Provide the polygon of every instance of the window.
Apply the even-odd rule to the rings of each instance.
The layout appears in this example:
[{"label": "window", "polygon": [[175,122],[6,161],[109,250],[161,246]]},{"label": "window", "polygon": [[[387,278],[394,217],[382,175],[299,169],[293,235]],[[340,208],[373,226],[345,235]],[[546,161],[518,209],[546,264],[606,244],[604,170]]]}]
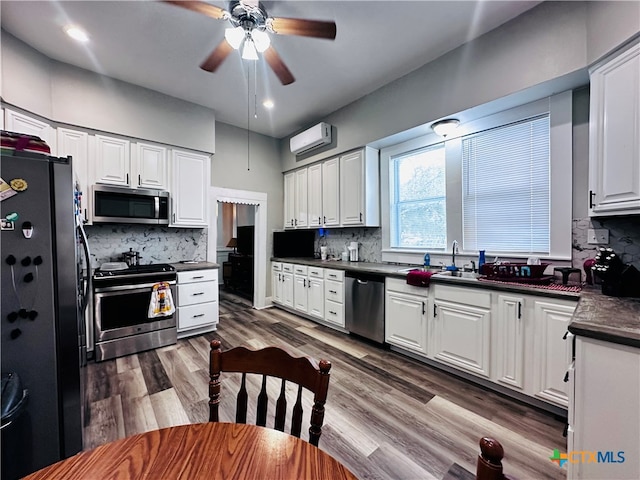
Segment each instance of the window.
[{"label": "window", "polygon": [[481,249],[496,252],[520,254],[550,254],[550,132],[549,115],[532,119],[467,136],[462,139],[463,215],[463,247],[465,251],[477,251]]},{"label": "window", "polygon": [[381,151],[381,202],[388,207],[382,209],[382,261],[419,264],[425,252],[431,252],[433,262],[450,262],[450,250],[453,239],[459,241],[461,257],[476,258],[479,250],[485,250],[488,255],[515,261],[532,255],[547,259],[571,260],[572,190],[572,92],[568,91],[488,115],[485,109],[464,112],[460,131],[444,140],[426,128],[424,135],[406,140],[407,135],[396,137],[404,141],[387,144]]},{"label": "window", "polygon": [[435,146],[392,157],[390,164],[390,174],[393,179],[391,197],[391,245],[396,248],[412,248],[443,249],[446,244],[446,193],[445,170],[445,152],[444,143]]}]

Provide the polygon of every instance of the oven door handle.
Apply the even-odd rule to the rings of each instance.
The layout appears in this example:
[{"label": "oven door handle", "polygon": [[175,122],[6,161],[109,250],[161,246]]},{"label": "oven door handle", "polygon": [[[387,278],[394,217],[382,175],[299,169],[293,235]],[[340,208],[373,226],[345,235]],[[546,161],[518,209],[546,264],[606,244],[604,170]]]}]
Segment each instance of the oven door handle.
[{"label": "oven door handle", "polygon": [[117,292],[137,290],[144,290],[152,287],[158,283],[167,283],[170,285],[177,285],[175,280],[170,281],[158,282],[146,283],[142,284],[120,285],[104,287],[99,287],[94,284],[94,293],[99,294],[105,292]]},{"label": "oven door handle", "polygon": [[89,298],[89,294],[91,287],[91,283],[92,275],[90,251],[88,241],[83,227],[81,223],[77,223],[77,228],[78,232],[85,256],[85,264],[87,271],[87,279],[85,283],[85,287],[81,301],[81,312],[85,312]]}]

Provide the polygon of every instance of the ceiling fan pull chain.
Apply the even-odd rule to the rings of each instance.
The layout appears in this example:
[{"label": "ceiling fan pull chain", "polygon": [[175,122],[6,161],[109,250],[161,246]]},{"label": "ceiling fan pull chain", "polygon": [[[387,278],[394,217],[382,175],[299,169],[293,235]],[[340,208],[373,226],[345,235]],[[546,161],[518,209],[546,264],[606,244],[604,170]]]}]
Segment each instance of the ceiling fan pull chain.
[{"label": "ceiling fan pull chain", "polygon": [[255,61],[254,63],[254,118],[257,119],[257,70],[257,66]]},{"label": "ceiling fan pull chain", "polygon": [[250,171],[250,72],[251,62],[247,66],[247,171]]}]

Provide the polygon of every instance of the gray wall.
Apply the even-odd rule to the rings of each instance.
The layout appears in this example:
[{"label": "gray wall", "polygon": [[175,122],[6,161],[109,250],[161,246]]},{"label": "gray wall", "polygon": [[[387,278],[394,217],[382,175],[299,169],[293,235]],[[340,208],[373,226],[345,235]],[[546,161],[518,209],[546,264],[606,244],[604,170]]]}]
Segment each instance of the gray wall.
[{"label": "gray wall", "polygon": [[288,170],[362,146],[447,116],[454,115],[477,106],[518,96],[520,104],[555,93],[586,84],[588,80],[586,69],[593,61],[622,43],[640,30],[639,12],[640,2],[544,2],[511,21],[467,44],[446,54],[416,70],[318,121],[325,121],[336,127],[337,140],[331,148],[299,160],[288,151],[289,136],[282,140],[283,172]]}]

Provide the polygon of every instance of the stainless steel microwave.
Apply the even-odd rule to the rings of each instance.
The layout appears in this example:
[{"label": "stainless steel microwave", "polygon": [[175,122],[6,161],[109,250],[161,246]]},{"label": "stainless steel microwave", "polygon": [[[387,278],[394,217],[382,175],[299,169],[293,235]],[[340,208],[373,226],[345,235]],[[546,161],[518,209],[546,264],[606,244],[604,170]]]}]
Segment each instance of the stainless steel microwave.
[{"label": "stainless steel microwave", "polygon": [[131,223],[165,225],[169,225],[169,192],[149,189],[132,189],[121,187],[101,185],[93,185],[93,223]]}]

